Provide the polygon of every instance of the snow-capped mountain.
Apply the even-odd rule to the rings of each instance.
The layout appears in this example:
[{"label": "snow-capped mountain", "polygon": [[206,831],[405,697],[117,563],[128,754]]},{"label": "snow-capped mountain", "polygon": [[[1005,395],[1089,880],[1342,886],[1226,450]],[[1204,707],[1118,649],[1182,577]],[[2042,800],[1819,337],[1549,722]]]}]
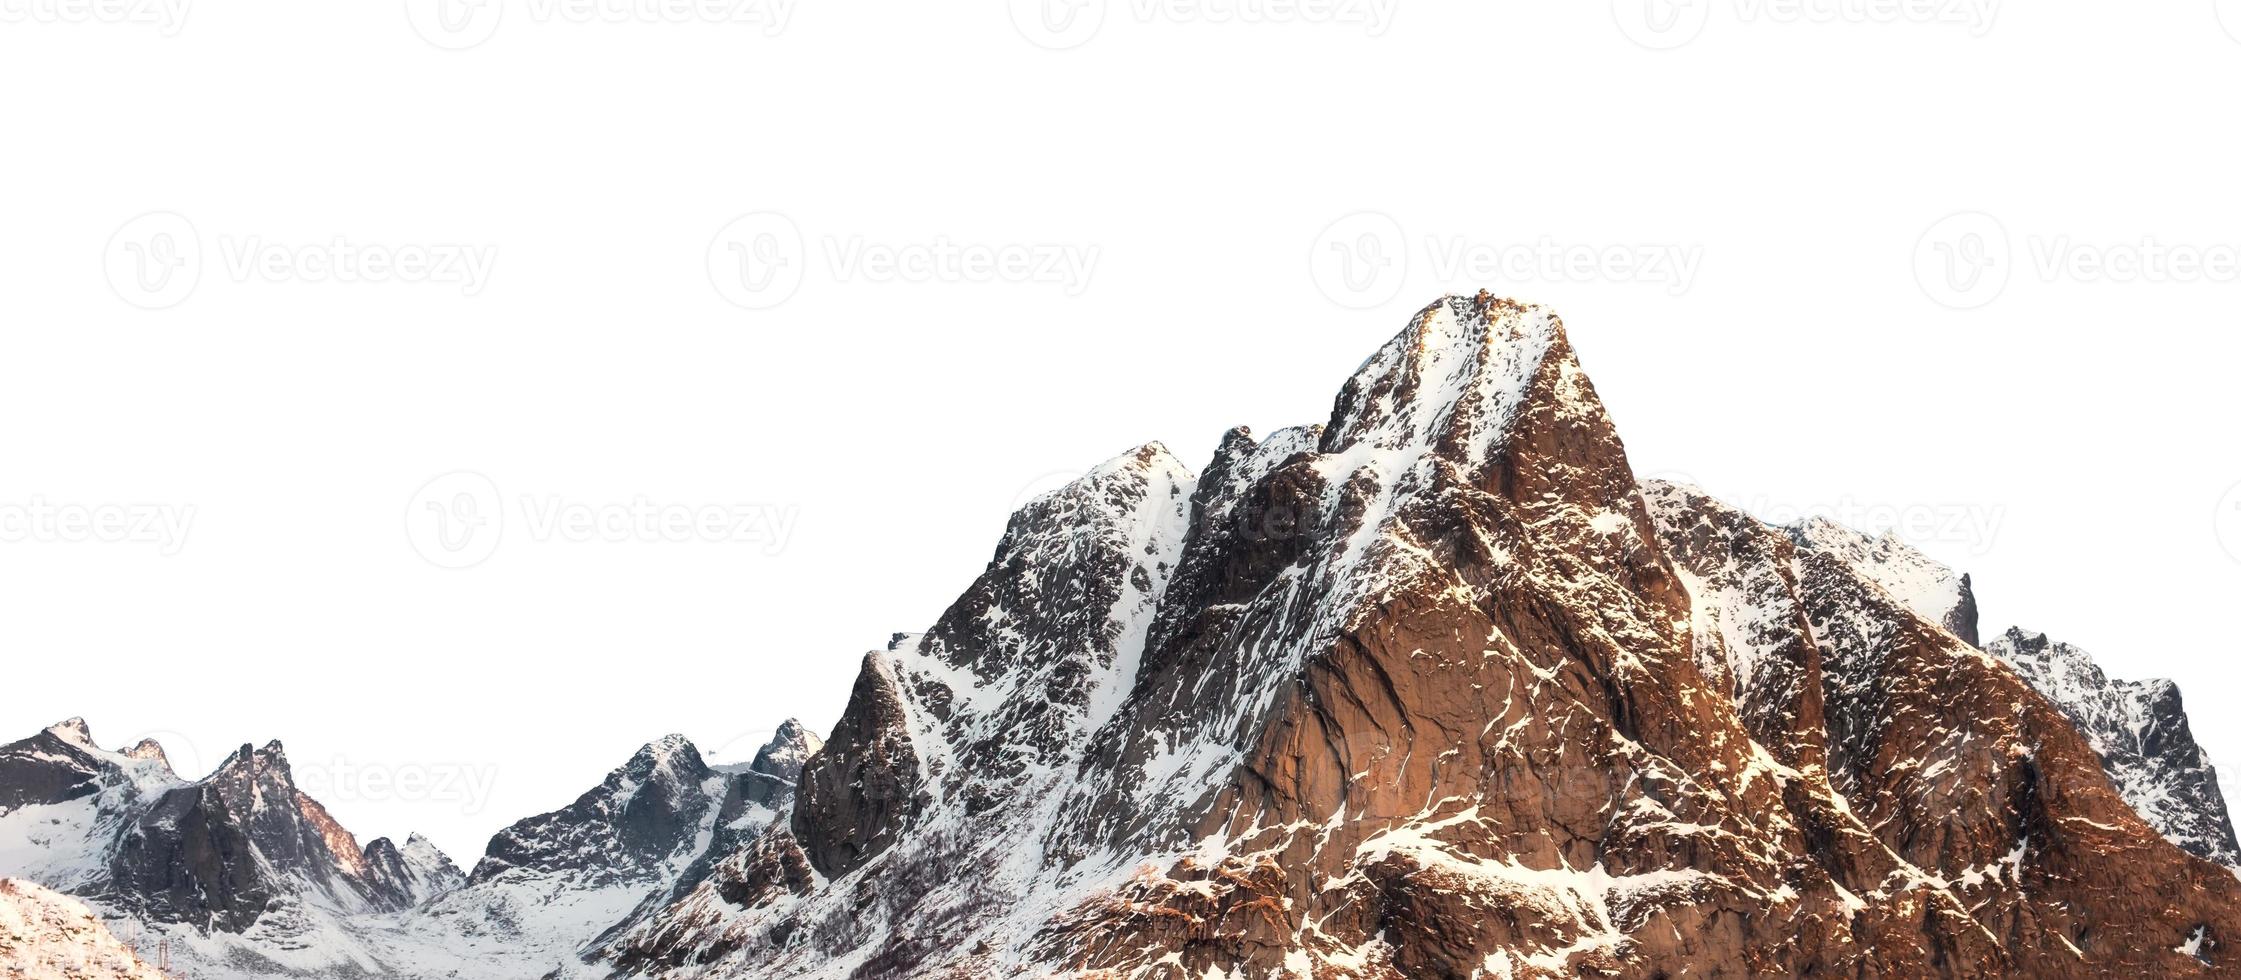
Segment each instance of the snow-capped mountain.
[{"label": "snow-capped mountain", "polygon": [[429,905],[417,919],[422,938],[410,945],[431,950],[454,948],[503,952],[503,962],[477,967],[480,976],[536,978],[577,964],[579,950],[608,931],[620,928],[649,903],[666,903],[683,879],[704,872],[703,860],[714,846],[732,847],[762,831],[790,801],[799,756],[815,749],[815,740],[797,723],[790,723],[745,767],[714,767],[705,762],[692,742],[675,735],[648,745],[568,807],[519,822],[495,836],[465,886]]},{"label": "snow-capped mountain", "polygon": [[428,840],[413,834],[402,847],[380,838],[361,849],[316,801],[297,791],[281,745],[242,748],[206,780],[182,782],[147,744],[123,753],[99,749],[82,722],[73,719],[0,751],[0,869],[78,895],[110,916],[142,924],[152,936],[169,941],[176,961],[196,977],[538,977],[579,964],[576,952],[650,903],[665,904],[682,879],[706,867],[709,848],[739,846],[789,806],[802,761],[822,743],[791,721],[747,765],[710,767],[687,740],[673,736],[648,746],[569,807],[520,822],[495,837],[470,878]]},{"label": "snow-capped mountain", "polygon": [[105,916],[136,921],[151,935],[169,941],[177,961],[207,976],[257,976],[364,970],[380,965],[360,935],[344,923],[410,909],[447,867],[424,842],[410,853],[384,847],[372,860],[318,802],[299,791],[282,744],[244,745],[208,776],[191,782],[177,777],[150,742],[119,753],[100,749],[83,722],[73,719],[0,751],[0,874],[22,877],[83,899]]},{"label": "snow-capped mountain", "polygon": [[[865,656],[844,714],[825,744],[791,724],[747,767],[712,767],[682,738],[652,744],[570,806],[509,827],[456,889],[399,849],[369,847],[357,863],[313,861],[329,827],[301,800],[290,819],[253,821],[317,909],[387,902],[293,935],[297,975],[512,978],[1216,977],[1333,980],[1719,976],[2208,977],[2233,971],[2220,944],[2241,933],[2241,878],[2173,843],[2176,814],[2224,810],[2205,763],[2178,750],[2179,706],[2082,679],[2071,657],[1978,640],[1973,582],[1900,544],[1822,522],[1773,527],[1688,486],[1641,482],[1560,321],[1550,312],[1481,294],[1431,305],[1344,382],[1327,422],[1255,436],[1235,429],[1200,473],[1155,443],[1121,455],[1015,513],[986,569],[932,627]],[[155,759],[99,752],[68,727],[0,752],[0,798],[81,806],[74,822],[0,821],[0,873],[76,868],[64,826],[96,841],[140,835],[152,856],[184,829],[113,800],[176,797],[228,814],[238,798],[283,799],[274,759],[246,751],[208,784],[179,784]],[[133,877],[136,908],[184,905],[182,897]],[[231,924],[258,893],[237,889],[205,919]]]},{"label": "snow-capped mountain", "polygon": [[1238,430],[1198,475],[1155,444],[1120,457],[1016,515],[986,572],[931,630],[868,656],[831,744],[809,763],[792,816],[725,861],[719,874],[596,955],[629,976],[1647,977],[1681,975],[2206,975],[2241,916],[2241,884],[2170,844],[2132,813],[2064,712],[1974,645],[1970,585],[1882,543],[1827,527],[1773,528],[1682,487],[1639,488],[1611,423],[1553,314],[1481,295],[1431,306],[1344,385],[1329,422],[1256,439]]},{"label": "snow-capped mountain", "polygon": [[0,879],[0,975],[13,980],[163,980],[160,973],[114,936],[84,904],[26,881]]},{"label": "snow-capped mountain", "polygon": [[2177,685],[2168,680],[2130,681],[2108,679],[2087,652],[2034,631],[2012,628],[1985,647],[2061,708],[2101,756],[2104,769],[2128,802],[2159,832],[2189,852],[2231,868],[2241,868],[2241,850],[2212,765],[2194,740]]}]

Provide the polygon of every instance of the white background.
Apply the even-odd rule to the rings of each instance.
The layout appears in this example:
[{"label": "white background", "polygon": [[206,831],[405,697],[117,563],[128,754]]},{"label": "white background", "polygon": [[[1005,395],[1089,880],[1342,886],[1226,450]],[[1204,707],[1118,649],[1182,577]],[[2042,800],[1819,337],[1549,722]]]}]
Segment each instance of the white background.
[{"label": "white background", "polygon": [[[2212,752],[2241,765],[2233,607],[2241,540],[2233,378],[2241,284],[2043,272],[2035,253],[2122,257],[2147,239],[2212,257],[2241,243],[2231,94],[2241,90],[2241,48],[2209,0],[2156,4],[2012,3],[1988,25],[1875,7],[1389,1],[1382,30],[1357,7],[1144,8],[1094,0],[1045,34],[1035,5],[799,1],[776,23],[662,22],[660,7],[588,24],[530,0],[504,0],[492,22],[425,37],[403,4],[198,3],[172,24],[0,0],[0,342],[0,509],[59,505],[193,516],[179,545],[48,526],[0,544],[0,737],[84,713],[107,744],[157,732],[186,768],[208,769],[238,743],[283,738],[306,780],[362,838],[425,830],[466,863],[503,823],[566,803],[647,740],[675,730],[737,758],[787,715],[830,726],[865,650],[929,625],[986,561],[1016,500],[1148,439],[1203,461],[1225,428],[1319,422],[1354,365],[1440,292],[1488,289],[1558,307],[1644,473],[1683,474],[1758,511],[1928,517],[1916,543],[1976,573],[1988,631],[2021,621],[2090,647],[2116,675],[2177,677]],[[785,539],[573,541],[527,527],[530,506],[679,505],[789,516]],[[832,256],[948,243],[1092,258],[1087,281],[1011,281],[984,268],[908,282]],[[431,479],[459,470],[503,512],[496,550],[464,570],[423,559]],[[354,250],[490,249],[482,281],[303,281],[338,240]],[[1697,256],[1687,282],[1614,267],[1455,269],[1447,255],[1512,256],[1540,247]],[[784,260],[771,293],[724,280],[732,244]],[[227,256],[249,245],[311,246],[310,260],[239,272]]]}]

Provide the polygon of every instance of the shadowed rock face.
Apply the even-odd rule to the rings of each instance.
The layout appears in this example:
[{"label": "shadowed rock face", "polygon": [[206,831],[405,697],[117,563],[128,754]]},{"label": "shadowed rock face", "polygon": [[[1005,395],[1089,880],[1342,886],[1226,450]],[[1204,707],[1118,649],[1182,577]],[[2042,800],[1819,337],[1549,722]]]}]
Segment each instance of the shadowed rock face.
[{"label": "shadowed rock face", "polygon": [[495,836],[468,881],[478,886],[515,871],[546,875],[565,874],[592,884],[654,879],[722,803],[721,781],[692,744],[681,737],[673,736],[646,746],[567,808],[522,820]]},{"label": "shadowed rock face", "polygon": [[1973,602],[1967,580],[1901,564],[1877,542],[1827,528],[1773,529],[1683,487],[1637,487],[1620,441],[1553,315],[1484,296],[1431,306],[1347,382],[1326,425],[1230,437],[1195,478],[1153,446],[1121,458],[1015,516],[994,563],[930,633],[868,657],[844,721],[807,771],[792,820],[737,851],[719,875],[613,945],[624,975],[981,977],[1083,970],[1144,977],[1362,977],[2214,975],[2218,940],[2241,928],[2234,877],[2171,846],[2131,812],[2065,714],[1972,644]]},{"label": "shadowed rock face", "polygon": [[104,764],[86,748],[92,740],[83,720],[72,719],[24,740],[0,746],[0,813],[34,805],[54,805],[99,794]]},{"label": "shadowed rock face", "polygon": [[407,908],[421,905],[456,889],[465,883],[465,875],[432,842],[414,834],[401,849],[388,838],[376,839],[365,846],[364,855],[370,880],[386,904]]},{"label": "shadowed rock face", "polygon": [[231,933],[248,929],[277,902],[311,889],[338,908],[356,911],[395,910],[411,903],[381,887],[353,837],[338,825],[320,804],[297,790],[283,748],[276,741],[259,750],[246,744],[206,780],[164,791],[125,833],[109,862],[112,894],[158,921],[196,924]]},{"label": "shadowed rock face", "polygon": [[[385,878],[386,867],[370,858],[320,804],[297,789],[286,755],[277,741],[260,749],[245,745],[209,776],[195,782],[180,781],[152,740],[115,752],[98,747],[82,721],[73,720],[0,750],[0,797],[14,802],[0,808],[0,818],[70,830],[35,829],[34,837],[57,853],[20,852],[49,883],[153,923],[182,925],[210,932],[243,933],[284,908],[292,925],[306,903],[340,914],[380,913],[408,908],[417,901],[411,885]],[[427,866],[432,846],[414,860]]]}]

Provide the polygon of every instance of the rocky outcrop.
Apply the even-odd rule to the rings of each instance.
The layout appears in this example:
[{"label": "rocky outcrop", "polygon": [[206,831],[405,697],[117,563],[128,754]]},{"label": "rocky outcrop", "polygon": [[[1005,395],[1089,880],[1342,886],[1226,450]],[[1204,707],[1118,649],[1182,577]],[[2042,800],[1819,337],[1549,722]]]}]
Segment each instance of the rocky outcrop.
[{"label": "rocky outcrop", "polygon": [[2193,737],[2178,687],[2169,680],[2129,681],[2108,679],[2087,652],[2034,631],[2014,628],[1987,644],[1986,649],[2059,707],[2096,750],[2110,779],[2143,819],[2170,840],[2191,853],[2230,868],[2241,868],[2241,850],[2212,765]]}]

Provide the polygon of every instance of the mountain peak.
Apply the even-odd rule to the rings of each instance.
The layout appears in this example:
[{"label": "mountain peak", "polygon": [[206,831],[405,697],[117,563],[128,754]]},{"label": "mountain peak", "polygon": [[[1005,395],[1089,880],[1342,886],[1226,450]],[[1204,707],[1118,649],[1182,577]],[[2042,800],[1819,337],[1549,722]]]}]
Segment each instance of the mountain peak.
[{"label": "mountain peak", "polygon": [[749,768],[754,771],[782,779],[790,783],[797,780],[807,760],[824,746],[822,740],[797,719],[788,719],[780,725],[772,739],[758,751]]},{"label": "mountain peak", "polygon": [[702,761],[696,746],[686,737],[680,734],[671,734],[644,745],[625,768],[632,770],[647,768],[667,770],[682,764],[693,769],[703,768]]},{"label": "mountain peak", "polygon": [[1482,293],[1476,297],[1449,296],[1421,310],[1407,327],[1367,360],[1343,388],[1324,436],[1324,452],[1343,453],[1361,445],[1390,450],[1442,448],[1461,455],[1472,465],[1484,461],[1516,413],[1548,355],[1566,346],[1560,320],[1544,309]]},{"label": "mountain peak", "polygon": [[74,717],[48,727],[45,731],[68,743],[82,748],[97,749],[91,734],[89,725],[83,717]]}]

